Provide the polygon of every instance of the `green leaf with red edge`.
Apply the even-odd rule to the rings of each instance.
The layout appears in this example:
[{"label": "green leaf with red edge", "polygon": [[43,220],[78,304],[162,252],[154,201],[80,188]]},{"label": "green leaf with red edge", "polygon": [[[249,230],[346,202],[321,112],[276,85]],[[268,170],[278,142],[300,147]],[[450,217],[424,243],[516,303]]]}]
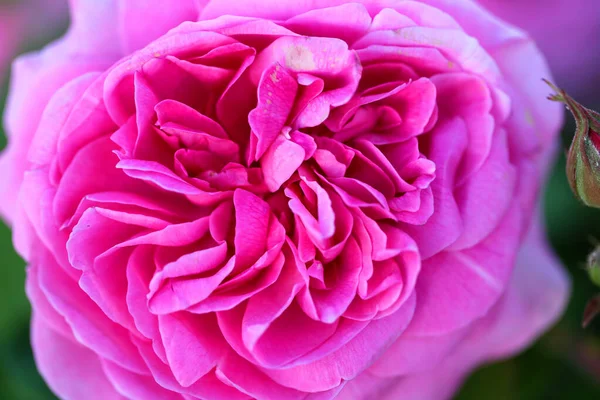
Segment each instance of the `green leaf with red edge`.
[{"label": "green leaf with red edge", "polygon": [[600,293],[588,301],[584,311],[583,320],[582,324],[585,329],[600,313]]}]

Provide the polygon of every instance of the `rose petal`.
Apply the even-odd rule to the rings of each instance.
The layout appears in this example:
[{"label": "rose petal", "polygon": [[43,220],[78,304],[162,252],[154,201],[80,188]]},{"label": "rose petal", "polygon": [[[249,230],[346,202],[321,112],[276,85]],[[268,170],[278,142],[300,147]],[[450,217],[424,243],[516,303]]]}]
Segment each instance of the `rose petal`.
[{"label": "rose petal", "polygon": [[67,338],[55,332],[41,320],[34,316],[32,323],[32,344],[37,364],[41,374],[54,392],[66,400],[74,400],[89,397],[91,392],[97,399],[116,400],[124,400],[127,398],[122,396],[116,391],[103,372],[99,357],[92,351],[76,342],[74,338]]}]

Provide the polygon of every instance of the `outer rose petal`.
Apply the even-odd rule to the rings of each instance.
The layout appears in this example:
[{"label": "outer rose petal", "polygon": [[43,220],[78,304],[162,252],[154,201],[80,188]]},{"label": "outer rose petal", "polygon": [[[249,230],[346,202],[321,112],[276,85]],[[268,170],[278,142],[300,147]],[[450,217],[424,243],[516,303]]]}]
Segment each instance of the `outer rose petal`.
[{"label": "outer rose petal", "polygon": [[[70,80],[87,72],[104,70],[120,58],[155,39],[183,21],[195,19],[205,2],[189,0],[175,2],[168,13],[164,13],[164,6],[136,6],[136,23],[130,23],[132,5],[139,2],[120,0],[70,0],[72,25],[64,37],[38,53],[32,53],[19,58],[14,64],[5,122],[9,143],[7,149],[0,157],[0,170],[6,171],[0,183],[0,191],[3,195],[0,204],[0,215],[10,222],[15,210],[16,194],[21,183],[23,174],[28,165],[27,151],[43,111],[52,95],[63,85]],[[161,13],[161,18],[152,18],[153,13]],[[140,8],[146,12],[139,13]]]},{"label": "outer rose petal", "polygon": [[[14,64],[9,97],[7,103],[5,125],[9,142],[6,151],[1,154],[0,167],[5,173],[0,183],[0,191],[3,195],[0,204],[0,214],[9,221],[15,213],[16,196],[22,181],[24,171],[28,168],[28,150],[44,110],[51,96],[68,81],[89,71],[102,71],[115,61],[121,55],[107,46],[102,47],[102,43],[109,42],[115,38],[95,39],[104,41],[86,42],[86,38],[92,37],[83,23],[78,22],[78,11],[75,7],[72,26],[66,36],[38,53],[32,53],[19,58]],[[104,14],[98,11],[95,16],[101,21]]]},{"label": "outer rose petal", "polygon": [[[557,132],[562,124],[562,118],[561,105],[555,102],[538,100],[547,96],[548,87],[541,79],[551,76],[549,69],[534,42],[521,31],[514,29],[475,3],[469,0],[456,1],[452,0],[422,0],[425,2],[451,15],[463,28],[467,33],[477,38],[480,43],[495,59],[501,71],[516,92],[517,102],[511,97],[513,110],[523,110],[511,117],[515,122],[520,141],[546,134]],[[530,135],[524,133],[523,129],[532,131]]]},{"label": "outer rose petal", "polygon": [[[397,0],[298,0],[288,2],[284,2],[276,0],[246,0],[238,2],[232,2],[228,0],[211,0],[200,15],[202,20],[215,18],[224,15],[233,15],[251,17],[256,17],[275,20],[284,20],[293,18],[301,14],[310,12],[319,9],[341,6],[347,3],[352,3],[363,4],[372,16],[378,12],[385,8],[394,8],[405,1]],[[344,20],[345,24],[351,24],[358,28],[361,24],[362,18],[360,18],[361,11],[355,7],[356,14],[347,14]],[[461,3],[469,0],[459,0]],[[344,9],[350,12],[350,7]]]},{"label": "outer rose petal", "polygon": [[119,24],[118,28],[123,42],[123,49],[126,55],[141,48],[153,40],[159,37],[180,23],[187,20],[195,20],[198,16],[202,2],[194,0],[181,0],[170,2],[167,7],[164,1],[158,0],[120,0],[118,9],[119,11]]},{"label": "outer rose petal", "polygon": [[[600,44],[597,39],[600,35],[600,15],[598,11],[598,3],[594,0],[476,0],[496,15],[528,32],[546,56],[559,86],[565,88],[568,93],[578,93],[577,97],[587,98],[591,101],[598,101],[596,89],[600,83]],[[586,51],[580,51],[584,45]]]},{"label": "outer rose petal", "polygon": [[184,21],[195,20],[200,12],[208,1],[204,0],[179,0],[166,5],[158,0],[101,0],[69,0],[71,4],[73,24],[73,30],[77,31],[76,38],[71,40],[78,43],[83,49],[88,51],[92,50],[102,53],[111,53],[118,52],[122,55],[128,54],[144,46],[164,34]]},{"label": "outer rose petal", "polygon": [[82,399],[99,400],[124,400],[127,399],[119,394],[108,380],[103,370],[98,356],[90,350],[76,342],[73,337],[65,337],[55,331],[38,316],[34,315],[32,323],[32,346],[34,351],[36,362],[41,374],[55,393],[65,400],[78,400]]},{"label": "outer rose petal", "polygon": [[[544,237],[542,224],[537,221],[532,224],[527,238],[520,251],[515,269],[508,289],[501,300],[487,316],[474,323],[471,332],[442,363],[423,373],[395,378],[380,378],[376,376],[381,372],[374,368],[364,373],[357,380],[349,382],[341,394],[340,400],[358,400],[375,398],[385,400],[404,398],[414,400],[432,400],[449,399],[466,376],[480,364],[494,360],[509,357],[517,353],[533,341],[552,325],[562,313],[567,303],[570,285],[568,277],[554,254],[552,254]],[[392,367],[394,357],[400,357],[394,352],[387,352],[381,360]],[[439,341],[440,337],[431,337],[432,343]]]}]

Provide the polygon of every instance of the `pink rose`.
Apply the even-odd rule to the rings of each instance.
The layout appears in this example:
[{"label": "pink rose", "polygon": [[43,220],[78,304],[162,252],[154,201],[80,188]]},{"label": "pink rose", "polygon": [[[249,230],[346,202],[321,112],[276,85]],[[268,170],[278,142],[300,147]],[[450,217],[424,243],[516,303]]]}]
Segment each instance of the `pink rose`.
[{"label": "pink rose", "polygon": [[561,121],[560,105],[546,101],[548,69],[531,41],[468,0],[370,1],[225,0],[164,2],[73,0],[73,24],[66,37],[41,52],[17,61],[7,121],[11,145],[2,160],[2,212],[13,225],[15,246],[29,262],[27,291],[33,305],[33,345],[39,369],[52,389],[63,399],[438,399],[448,397],[468,372],[483,362],[515,354],[549,326],[562,311],[568,291],[567,279],[545,246],[540,222],[532,222],[539,190]]},{"label": "pink rose", "polygon": [[500,17],[527,31],[538,44],[541,50],[547,58],[558,85],[582,101],[592,101],[598,104],[598,89],[600,82],[600,13],[598,0],[476,0]]}]

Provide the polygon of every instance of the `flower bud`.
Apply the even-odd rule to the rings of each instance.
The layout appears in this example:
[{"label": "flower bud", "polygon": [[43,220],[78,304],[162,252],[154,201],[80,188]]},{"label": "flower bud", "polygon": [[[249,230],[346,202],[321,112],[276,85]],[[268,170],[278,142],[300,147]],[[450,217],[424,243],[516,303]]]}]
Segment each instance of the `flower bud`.
[{"label": "flower bud", "polygon": [[[587,264],[586,268],[591,280],[595,285],[600,286],[600,245],[598,245],[592,253],[590,253],[587,259]],[[597,295],[591,299],[590,299],[585,308],[583,319],[583,328],[587,327],[600,313],[600,295]]]},{"label": "flower bud", "polygon": [[567,155],[567,175],[570,186],[576,197],[586,205],[592,207],[600,208],[600,114],[595,111],[585,108],[571,97],[563,90],[546,81],[557,93],[548,97],[552,100],[564,103],[574,116],[576,124],[576,131]]},{"label": "flower bud", "polygon": [[600,286],[600,246],[590,253],[587,259],[587,266],[586,268],[591,280],[595,285]]}]

